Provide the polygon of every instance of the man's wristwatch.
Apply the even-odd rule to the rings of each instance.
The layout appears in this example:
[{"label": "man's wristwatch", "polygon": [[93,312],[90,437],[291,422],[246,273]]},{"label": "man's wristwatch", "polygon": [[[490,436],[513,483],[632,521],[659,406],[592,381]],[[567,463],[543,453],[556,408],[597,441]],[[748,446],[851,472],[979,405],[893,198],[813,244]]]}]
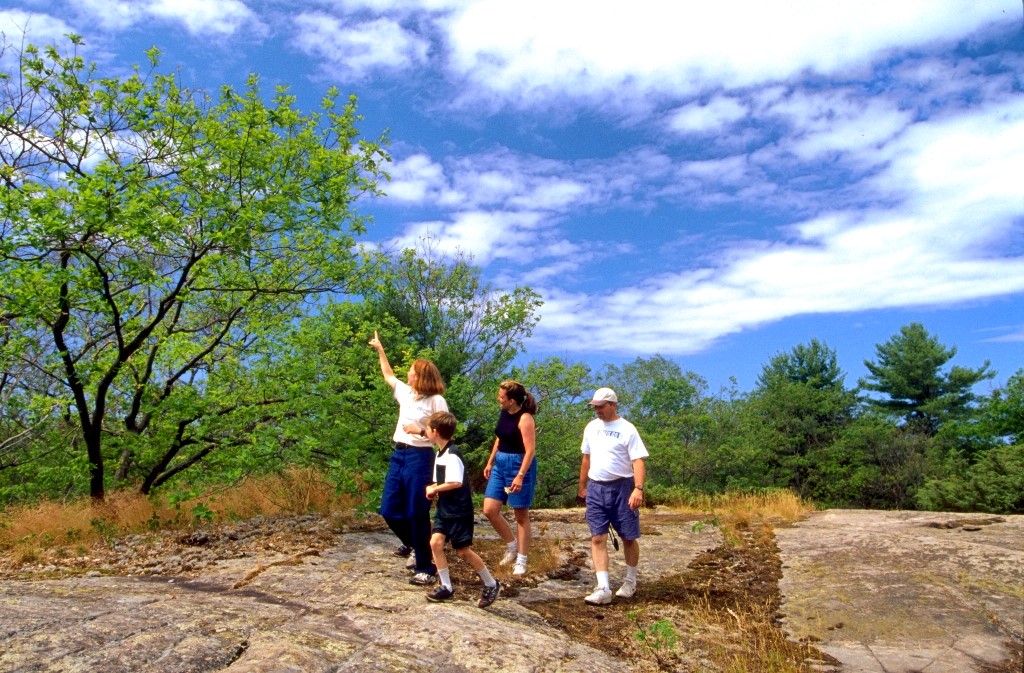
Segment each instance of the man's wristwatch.
[{"label": "man's wristwatch", "polygon": [[641,491],[645,490],[644,489],[644,487],[641,483],[641,485],[635,485],[635,489]]}]

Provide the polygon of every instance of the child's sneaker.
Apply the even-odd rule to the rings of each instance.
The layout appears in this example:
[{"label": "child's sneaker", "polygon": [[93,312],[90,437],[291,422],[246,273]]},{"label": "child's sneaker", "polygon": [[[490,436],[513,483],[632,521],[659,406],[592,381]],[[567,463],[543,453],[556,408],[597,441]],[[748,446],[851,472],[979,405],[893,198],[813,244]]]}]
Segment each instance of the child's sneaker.
[{"label": "child's sneaker", "polygon": [[522,576],[526,575],[526,564],[518,561],[513,565],[513,576]]},{"label": "child's sneaker", "polygon": [[635,595],[636,589],[636,581],[625,580],[615,595],[624,598],[631,598]]},{"label": "child's sneaker", "polygon": [[443,585],[439,585],[426,595],[427,600],[431,602],[442,602],[452,600],[454,593],[453,589],[449,589]]},{"label": "child's sneaker", "polygon": [[496,581],[493,587],[484,586],[478,603],[478,607],[485,608],[492,604],[496,599],[500,592],[500,583]]},{"label": "child's sneaker", "polygon": [[399,557],[405,558],[409,556],[414,551],[410,546],[400,545],[392,551],[392,555]]},{"label": "child's sneaker", "polygon": [[413,570],[416,568],[416,559],[415,554],[410,554],[407,559],[405,566],[406,569]]},{"label": "child's sneaker", "polygon": [[432,586],[436,581],[436,575],[424,572],[418,572],[409,581],[410,584],[425,586]]},{"label": "child's sneaker", "polygon": [[601,605],[610,604],[612,601],[612,591],[608,588],[599,587],[593,592],[584,598],[585,602],[592,605]]},{"label": "child's sneaker", "polygon": [[516,560],[518,556],[518,549],[507,549],[503,557],[500,561],[498,565],[504,567],[513,564]]}]

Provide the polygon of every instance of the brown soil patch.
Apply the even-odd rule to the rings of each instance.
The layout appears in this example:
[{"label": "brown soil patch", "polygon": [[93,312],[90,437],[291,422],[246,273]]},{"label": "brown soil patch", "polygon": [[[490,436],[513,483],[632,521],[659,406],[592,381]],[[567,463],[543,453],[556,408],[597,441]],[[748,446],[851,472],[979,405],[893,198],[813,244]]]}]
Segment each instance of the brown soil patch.
[{"label": "brown soil patch", "polygon": [[588,606],[579,599],[528,604],[548,622],[573,637],[607,653],[634,662],[637,671],[690,670],[793,671],[838,671],[838,662],[807,643],[789,642],[777,623],[781,598],[778,587],[781,566],[771,527],[758,524],[726,535],[723,545],[698,555],[683,573],[650,583],[641,583],[634,599],[617,599],[609,606]]}]

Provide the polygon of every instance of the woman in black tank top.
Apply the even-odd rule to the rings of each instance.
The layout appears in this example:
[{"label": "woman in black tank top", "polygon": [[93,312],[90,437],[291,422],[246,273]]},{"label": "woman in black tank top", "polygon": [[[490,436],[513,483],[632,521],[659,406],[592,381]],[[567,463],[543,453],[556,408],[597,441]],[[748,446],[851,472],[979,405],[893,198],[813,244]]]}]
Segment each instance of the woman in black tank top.
[{"label": "woman in black tank top", "polygon": [[[490,456],[484,469],[484,476],[488,479],[482,511],[506,545],[507,550],[499,565],[513,565],[513,575],[525,575],[531,536],[529,512],[536,484],[535,435],[534,415],[537,409],[533,396],[519,382],[508,380],[500,384],[497,397],[501,412],[495,428],[495,439]],[[506,503],[513,508],[516,521],[515,533],[500,512]]]}]

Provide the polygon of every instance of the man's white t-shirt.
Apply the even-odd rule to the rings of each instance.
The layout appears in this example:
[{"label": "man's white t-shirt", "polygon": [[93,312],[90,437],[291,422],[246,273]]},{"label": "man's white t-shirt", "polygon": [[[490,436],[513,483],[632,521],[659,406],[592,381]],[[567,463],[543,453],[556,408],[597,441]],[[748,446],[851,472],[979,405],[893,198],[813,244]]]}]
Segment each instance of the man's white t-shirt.
[{"label": "man's white t-shirt", "polygon": [[596,481],[610,481],[633,476],[632,460],[648,457],[648,452],[634,425],[622,417],[607,423],[596,417],[585,427],[581,449],[583,454],[591,455],[588,479]]},{"label": "man's white t-shirt", "polygon": [[449,411],[445,398],[439,394],[421,398],[407,383],[397,380],[392,396],[399,402],[399,416],[393,438],[394,442],[420,447],[430,447],[432,443],[425,437],[407,433],[402,428],[407,424],[415,424],[421,428],[425,428],[427,418],[436,411]]}]

